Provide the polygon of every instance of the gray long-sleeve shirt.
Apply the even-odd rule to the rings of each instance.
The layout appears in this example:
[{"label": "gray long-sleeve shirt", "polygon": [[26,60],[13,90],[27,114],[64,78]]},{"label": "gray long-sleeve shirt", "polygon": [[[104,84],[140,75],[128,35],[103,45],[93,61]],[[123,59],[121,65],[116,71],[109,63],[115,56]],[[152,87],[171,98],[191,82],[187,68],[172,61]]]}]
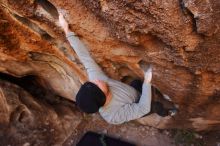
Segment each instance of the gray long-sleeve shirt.
[{"label": "gray long-sleeve shirt", "polygon": [[87,48],[72,31],[66,35],[66,36],[71,45],[78,56],[80,60],[85,67],[90,81],[96,79],[101,80],[107,83],[112,96],[112,97],[109,103],[103,107],[99,108],[99,112],[104,119],[109,123],[114,124],[119,124],[132,120],[137,119],[145,115],[150,112],[151,104],[151,84],[144,83],[142,87],[142,95],[132,87],[116,80],[114,80],[106,76],[105,74],[95,61],[92,58]]}]

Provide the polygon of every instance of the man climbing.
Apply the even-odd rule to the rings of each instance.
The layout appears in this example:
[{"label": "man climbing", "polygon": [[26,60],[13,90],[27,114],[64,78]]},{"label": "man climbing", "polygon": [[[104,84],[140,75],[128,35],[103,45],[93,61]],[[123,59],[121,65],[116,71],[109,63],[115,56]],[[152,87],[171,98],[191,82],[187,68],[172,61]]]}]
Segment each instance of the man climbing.
[{"label": "man climbing", "polygon": [[[88,113],[95,113],[99,111],[101,115],[108,123],[115,124],[120,124],[132,120],[140,118],[151,112],[151,95],[152,97],[151,90],[152,69],[150,66],[145,72],[144,81],[143,86],[141,81],[137,80],[133,81],[130,86],[121,82],[112,79],[106,76],[105,74],[98,65],[92,58],[87,48],[79,39],[74,32],[70,32],[68,24],[64,18],[62,14],[60,14],[59,19],[60,24],[64,31],[69,42],[74,50],[78,56],[83,65],[84,65],[88,75],[89,81],[83,84],[78,92],[76,96],[76,104],[83,112]],[[168,116],[168,111],[164,110],[160,103],[153,104],[157,107],[158,114],[162,116]]]}]

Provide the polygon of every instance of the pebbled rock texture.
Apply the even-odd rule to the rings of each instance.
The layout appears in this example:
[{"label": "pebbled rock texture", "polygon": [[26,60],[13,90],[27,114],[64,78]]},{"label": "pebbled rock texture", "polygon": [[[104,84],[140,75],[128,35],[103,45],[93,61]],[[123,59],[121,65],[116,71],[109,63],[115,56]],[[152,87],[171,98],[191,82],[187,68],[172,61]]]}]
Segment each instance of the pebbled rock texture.
[{"label": "pebbled rock texture", "polygon": [[[131,142],[140,146],[144,146],[148,144],[152,146],[164,145],[174,146],[174,141],[171,139],[168,131],[162,132],[154,128],[133,123],[132,122],[120,125],[110,125],[103,120],[98,114],[92,116],[83,114],[79,112],[73,103],[58,97],[52,94],[49,94],[38,91],[34,93],[33,90],[36,91],[31,84],[27,87],[24,87],[30,91],[32,87],[32,95],[16,85],[0,79],[0,105],[1,103],[0,112],[0,136],[1,146],[11,145],[16,146],[61,146],[75,146],[87,131],[92,131],[105,134]],[[50,98],[49,100],[44,98],[42,94]]]},{"label": "pebbled rock texture", "polygon": [[[159,128],[192,128],[197,130],[220,129],[220,32],[219,28],[220,20],[220,0],[157,0],[153,1],[147,0],[74,0],[65,1],[53,0],[49,1],[56,7],[58,11],[62,12],[69,23],[72,31],[76,32],[90,49],[91,54],[106,73],[111,77],[125,82],[135,78],[143,78],[143,73],[140,67],[141,63],[149,63],[153,64],[153,85],[162,92],[170,96],[172,100],[179,108],[179,112],[175,117],[167,119],[159,125],[153,125]],[[81,84],[87,79],[84,69],[77,57],[65,38],[64,34],[60,28],[57,20],[40,5],[46,1],[24,0],[0,0],[0,72],[17,77],[22,77],[30,75],[36,76],[39,80],[39,84],[55,94],[74,101],[74,97]],[[147,124],[145,121],[140,123]]]}]

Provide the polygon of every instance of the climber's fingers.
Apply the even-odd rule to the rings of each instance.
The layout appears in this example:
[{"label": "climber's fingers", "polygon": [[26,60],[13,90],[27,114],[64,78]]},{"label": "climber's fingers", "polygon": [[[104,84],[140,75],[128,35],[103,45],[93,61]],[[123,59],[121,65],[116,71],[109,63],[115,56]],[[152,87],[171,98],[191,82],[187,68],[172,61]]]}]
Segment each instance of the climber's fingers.
[{"label": "climber's fingers", "polygon": [[63,15],[64,14],[59,13],[59,22],[61,26],[64,30],[66,34],[68,32],[68,28],[69,28],[68,24]]},{"label": "climber's fingers", "polygon": [[146,83],[150,83],[152,79],[153,74],[152,71],[152,65],[149,65],[147,69],[146,67],[145,74],[145,81]]},{"label": "climber's fingers", "polygon": [[62,27],[63,26],[64,26],[66,22],[66,21],[63,15],[60,13],[59,16],[59,21]]}]

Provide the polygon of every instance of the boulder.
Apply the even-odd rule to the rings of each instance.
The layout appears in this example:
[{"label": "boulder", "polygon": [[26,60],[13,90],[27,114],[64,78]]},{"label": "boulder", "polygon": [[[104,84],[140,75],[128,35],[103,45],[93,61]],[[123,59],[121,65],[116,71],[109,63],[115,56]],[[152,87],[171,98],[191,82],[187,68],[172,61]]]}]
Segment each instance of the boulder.
[{"label": "boulder", "polygon": [[[110,77],[125,82],[130,79],[139,78],[143,79],[143,72],[139,66],[144,63],[149,63],[153,65],[153,79],[152,84],[156,87],[163,93],[169,96],[174,104],[178,107],[178,115],[168,119],[160,128],[192,128],[198,130],[205,130],[220,129],[220,33],[219,29],[220,19],[219,11],[220,5],[220,1],[216,0],[207,1],[191,0],[157,0],[153,1],[143,0],[116,0],[112,1],[108,0],[73,0],[69,1],[49,0],[0,0],[0,72],[19,78],[25,76],[32,75],[39,79],[39,83],[47,90],[51,91],[55,94],[70,100],[75,100],[75,96],[81,84],[87,80],[86,72],[73,50],[68,43],[62,30],[59,25],[56,14],[55,8],[64,15],[70,25],[70,29],[80,36],[81,40],[88,46],[93,57],[106,73]],[[141,122],[143,125],[148,123]]]}]

